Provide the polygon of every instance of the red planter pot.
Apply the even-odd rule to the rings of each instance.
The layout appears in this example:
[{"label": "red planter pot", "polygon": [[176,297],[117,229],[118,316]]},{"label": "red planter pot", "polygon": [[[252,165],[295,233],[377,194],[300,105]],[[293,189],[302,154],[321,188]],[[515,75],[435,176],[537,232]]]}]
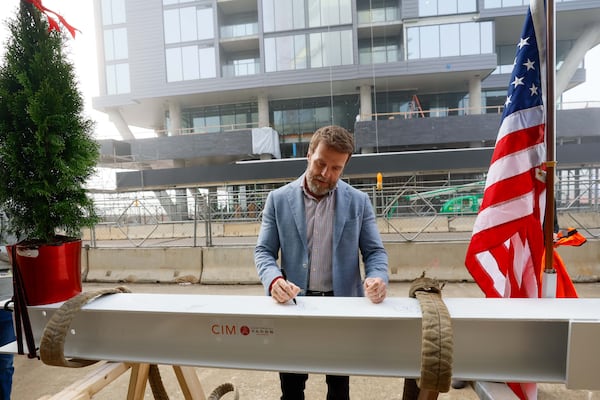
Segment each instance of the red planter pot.
[{"label": "red planter pot", "polygon": [[35,305],[48,304],[67,300],[82,292],[81,277],[81,239],[56,245],[36,245],[20,244],[6,246],[9,257],[12,257],[12,247],[16,245],[16,256],[25,289],[28,305]]}]

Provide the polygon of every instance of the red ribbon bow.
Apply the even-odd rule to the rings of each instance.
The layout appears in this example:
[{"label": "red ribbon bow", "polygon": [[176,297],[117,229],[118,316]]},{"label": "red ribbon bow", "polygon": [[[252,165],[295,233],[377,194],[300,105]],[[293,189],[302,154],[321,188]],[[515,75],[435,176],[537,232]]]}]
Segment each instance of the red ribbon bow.
[{"label": "red ribbon bow", "polygon": [[[47,17],[49,26],[49,31],[55,30],[60,32],[60,28],[59,21],[70,33],[74,39],[75,37],[75,32],[79,30],[68,24],[64,18],[59,14],[47,8],[42,4],[42,0],[23,0],[32,4],[38,9]],[[55,18],[57,18],[59,22],[58,23]]]}]

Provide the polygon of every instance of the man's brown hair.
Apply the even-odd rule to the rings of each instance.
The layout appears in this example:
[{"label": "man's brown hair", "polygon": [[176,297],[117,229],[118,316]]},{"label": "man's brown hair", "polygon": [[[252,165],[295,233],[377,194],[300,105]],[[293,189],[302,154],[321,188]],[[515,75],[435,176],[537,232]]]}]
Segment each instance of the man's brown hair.
[{"label": "man's brown hair", "polygon": [[353,135],[344,128],[336,125],[331,125],[329,126],[321,127],[314,133],[309,144],[308,151],[311,155],[321,142],[322,142],[329,147],[333,148],[335,151],[348,154],[348,161],[354,150],[354,140]]}]

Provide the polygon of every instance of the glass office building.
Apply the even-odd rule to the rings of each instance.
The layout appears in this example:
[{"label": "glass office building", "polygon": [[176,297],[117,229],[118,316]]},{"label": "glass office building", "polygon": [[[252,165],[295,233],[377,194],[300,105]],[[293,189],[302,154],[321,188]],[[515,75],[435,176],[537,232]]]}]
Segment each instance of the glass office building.
[{"label": "glass office building", "polygon": [[[276,133],[282,158],[303,157],[310,134],[318,127],[329,124],[342,125],[357,135],[357,153],[467,147],[489,145],[495,137],[496,122],[503,106],[519,34],[529,1],[521,0],[94,0],[99,44],[100,95],[93,100],[93,107],[108,114],[120,131],[125,143],[103,143],[104,163],[131,161],[128,167],[176,170],[199,165],[213,165],[263,157],[248,147],[255,128],[271,127]],[[563,91],[585,81],[584,55],[591,45],[587,36],[600,30],[600,4],[593,0],[557,0],[556,46],[557,78]],[[156,139],[136,140],[132,126],[155,130]],[[589,118],[595,118],[598,110],[588,108]],[[481,130],[481,139],[471,132]]]}]

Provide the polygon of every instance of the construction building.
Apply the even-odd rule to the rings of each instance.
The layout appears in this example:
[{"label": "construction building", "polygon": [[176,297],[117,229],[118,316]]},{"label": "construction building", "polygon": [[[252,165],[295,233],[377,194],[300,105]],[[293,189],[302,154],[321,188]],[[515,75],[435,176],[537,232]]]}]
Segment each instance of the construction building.
[{"label": "construction building", "polygon": [[[128,169],[117,173],[117,191],[274,184],[291,180],[304,171],[307,143],[314,129],[327,124],[340,124],[355,134],[357,152],[345,172],[346,180],[373,181],[380,171],[387,181],[414,174],[466,174],[480,180],[489,165],[528,0],[94,0],[99,59],[100,95],[93,99],[93,108],[108,114],[123,140],[102,140],[102,166]],[[600,150],[600,104],[562,105],[559,94],[585,81],[584,54],[600,42],[600,3],[596,0],[556,0],[557,123],[556,131],[558,168],[583,168],[597,175]],[[153,130],[156,137],[136,140],[132,126]]]}]

